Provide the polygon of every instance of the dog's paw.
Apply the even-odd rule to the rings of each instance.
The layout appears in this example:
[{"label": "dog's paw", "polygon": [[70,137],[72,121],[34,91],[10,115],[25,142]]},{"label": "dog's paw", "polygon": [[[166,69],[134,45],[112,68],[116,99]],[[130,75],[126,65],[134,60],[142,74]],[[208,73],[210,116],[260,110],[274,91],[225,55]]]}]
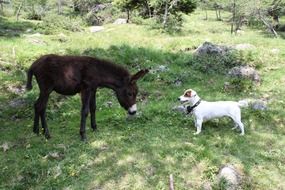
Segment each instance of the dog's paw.
[{"label": "dog's paw", "polygon": [[196,135],[200,134],[200,132],[195,132],[194,135]]},{"label": "dog's paw", "polygon": [[240,133],[240,136],[244,136],[246,134],[244,133]]}]

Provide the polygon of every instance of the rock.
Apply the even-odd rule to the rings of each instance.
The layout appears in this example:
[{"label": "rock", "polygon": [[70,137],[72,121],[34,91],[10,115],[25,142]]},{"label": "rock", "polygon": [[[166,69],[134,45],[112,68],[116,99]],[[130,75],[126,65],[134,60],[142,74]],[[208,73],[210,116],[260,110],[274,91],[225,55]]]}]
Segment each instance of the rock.
[{"label": "rock", "polygon": [[225,185],[223,186],[225,190],[234,190],[238,189],[241,183],[241,175],[234,166],[230,165],[225,165],[219,170],[218,177],[218,182],[221,186],[221,184]]},{"label": "rock", "polygon": [[169,68],[167,66],[163,65],[159,65],[159,66],[155,68],[150,70],[150,73],[154,73],[152,74],[159,72],[165,72],[169,70]]},{"label": "rock", "polygon": [[30,37],[41,37],[43,35],[39,33],[36,33],[34,34],[25,35],[25,36]]},{"label": "rock", "polygon": [[253,45],[251,44],[237,44],[236,46],[235,44],[235,49],[240,50],[244,50],[253,49],[257,48]]},{"label": "rock", "polygon": [[236,33],[238,35],[244,35],[245,33],[245,31],[241,30],[237,30]]},{"label": "rock", "polygon": [[7,85],[7,90],[12,93],[19,95],[23,94],[25,91],[25,86],[15,85],[16,84],[12,85]]},{"label": "rock", "polygon": [[102,26],[93,26],[89,28],[91,33],[94,33],[104,30],[104,27]]},{"label": "rock", "polygon": [[0,146],[3,150],[5,153],[8,149],[9,151],[9,146],[7,142],[4,143]]},{"label": "rock", "polygon": [[275,54],[279,54],[280,53],[280,49],[275,48],[271,50],[271,53]]},{"label": "rock", "polygon": [[227,73],[231,76],[239,77],[244,78],[248,78],[257,83],[260,83],[261,80],[259,75],[257,71],[252,67],[246,66],[237,66],[230,69],[231,70]]},{"label": "rock", "polygon": [[195,55],[199,55],[199,56],[207,54],[208,55],[223,55],[227,53],[233,49],[231,48],[226,46],[216,45],[209,42],[205,42],[197,48],[194,52]]},{"label": "rock", "polygon": [[26,103],[27,102],[23,99],[15,99],[9,102],[9,106],[13,108],[18,108],[24,106]]},{"label": "rock", "polygon": [[212,186],[211,186],[210,182],[207,182],[203,183],[203,184],[201,189],[204,190],[212,190]]},{"label": "rock", "polygon": [[46,45],[47,44],[44,40],[36,38],[29,38],[28,40],[31,44],[36,45]]},{"label": "rock", "polygon": [[58,41],[60,42],[64,42],[68,41],[68,39],[66,35],[62,33],[61,32],[58,36]]},{"label": "rock", "polygon": [[172,109],[172,110],[177,111],[182,113],[186,113],[186,108],[182,105],[178,105],[180,106],[174,106]]},{"label": "rock", "polygon": [[177,86],[181,86],[182,84],[182,80],[178,79],[177,78],[174,82],[174,85]]},{"label": "rock", "polygon": [[104,103],[105,106],[109,108],[111,108],[113,106],[113,102],[112,101],[108,101]]},{"label": "rock", "polygon": [[260,100],[255,100],[257,101],[253,101],[251,104],[252,109],[257,110],[258,110],[262,111],[267,110],[267,105],[265,104],[268,104],[264,101]]},{"label": "rock", "polygon": [[127,19],[120,18],[116,20],[115,20],[113,24],[126,24],[127,23]]}]

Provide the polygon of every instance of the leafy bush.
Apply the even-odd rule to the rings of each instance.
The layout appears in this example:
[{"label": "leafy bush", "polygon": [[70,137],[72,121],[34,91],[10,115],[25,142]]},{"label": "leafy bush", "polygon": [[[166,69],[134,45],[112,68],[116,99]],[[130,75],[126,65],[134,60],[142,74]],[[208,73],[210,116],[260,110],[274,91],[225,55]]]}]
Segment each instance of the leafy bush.
[{"label": "leafy bush", "polygon": [[196,70],[200,71],[204,73],[227,73],[228,69],[238,65],[241,65],[242,63],[236,56],[236,54],[235,54],[230,53],[223,56],[219,55],[212,55],[194,56],[188,63],[188,65],[190,65]]},{"label": "leafy bush", "polygon": [[52,14],[52,15],[47,16],[42,19],[43,22],[38,25],[38,30],[46,34],[52,34],[57,33],[63,30],[66,30],[74,32],[78,31],[82,31],[82,30],[81,26],[84,25],[81,19],[79,18],[70,18],[60,15],[56,15]]}]

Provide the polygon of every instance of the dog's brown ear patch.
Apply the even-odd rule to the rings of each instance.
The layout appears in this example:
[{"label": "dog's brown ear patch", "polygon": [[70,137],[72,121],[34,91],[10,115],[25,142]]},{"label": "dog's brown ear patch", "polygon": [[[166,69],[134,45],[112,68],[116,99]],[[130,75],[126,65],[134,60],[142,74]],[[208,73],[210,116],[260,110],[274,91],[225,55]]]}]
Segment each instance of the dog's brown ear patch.
[{"label": "dog's brown ear patch", "polygon": [[184,96],[187,97],[191,97],[191,90],[190,90],[186,92]]}]

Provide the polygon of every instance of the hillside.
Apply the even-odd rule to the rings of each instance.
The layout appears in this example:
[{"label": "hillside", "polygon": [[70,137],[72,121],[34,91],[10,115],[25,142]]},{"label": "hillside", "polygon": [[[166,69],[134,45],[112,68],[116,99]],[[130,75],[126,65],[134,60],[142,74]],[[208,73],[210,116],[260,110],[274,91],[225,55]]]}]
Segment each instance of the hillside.
[{"label": "hillside", "polygon": [[[285,97],[285,34],[280,33],[280,37],[276,39],[261,30],[244,27],[241,35],[230,35],[230,26],[226,21],[204,20],[203,12],[197,11],[190,16],[185,16],[186,21],[180,33],[168,34],[145,25],[126,24],[120,25],[109,24],[104,26],[104,30],[92,34],[88,28],[80,32],[68,32],[64,31],[49,35],[40,34],[35,27],[38,23],[22,20],[18,22],[9,18],[0,17],[0,91],[0,147],[0,189],[169,189],[169,175],[173,173],[175,189],[200,189],[206,183],[211,183],[214,190],[224,188],[216,183],[216,176],[221,166],[231,164],[238,168],[243,175],[242,189],[285,189],[285,121],[284,117]],[[53,93],[48,103],[47,120],[52,138],[47,141],[43,135],[38,136],[32,133],[33,117],[33,105],[38,96],[39,90],[33,79],[34,90],[28,92],[24,90],[26,79],[26,71],[33,61],[42,55],[51,53],[65,55],[86,55],[104,58],[125,66],[133,73],[143,68],[151,68],[151,72],[142,80],[138,82],[139,89],[138,102],[139,115],[134,119],[126,120],[126,113],[120,106],[113,92],[107,89],[100,89],[97,93],[97,118],[98,130],[95,134],[90,130],[89,117],[87,124],[87,143],[81,142],[79,136],[80,110],[81,104],[79,95],[68,97]],[[209,101],[253,99],[266,100],[267,110],[242,109],[242,120],[245,126],[245,136],[240,136],[237,131],[232,131],[232,121],[226,118],[205,122],[201,135],[195,136],[194,119],[171,109],[179,104],[177,99],[187,88],[193,88],[198,92],[201,98]],[[232,46],[240,44],[251,44],[254,48],[242,50],[228,57],[195,57],[192,52],[206,41],[221,45]],[[256,85],[247,80],[233,80],[226,74],[231,67],[244,64],[249,65],[256,68],[261,77],[261,85]],[[225,89],[225,83],[233,84],[235,88]],[[213,18],[215,13],[209,11],[209,18]]]}]

